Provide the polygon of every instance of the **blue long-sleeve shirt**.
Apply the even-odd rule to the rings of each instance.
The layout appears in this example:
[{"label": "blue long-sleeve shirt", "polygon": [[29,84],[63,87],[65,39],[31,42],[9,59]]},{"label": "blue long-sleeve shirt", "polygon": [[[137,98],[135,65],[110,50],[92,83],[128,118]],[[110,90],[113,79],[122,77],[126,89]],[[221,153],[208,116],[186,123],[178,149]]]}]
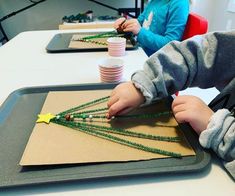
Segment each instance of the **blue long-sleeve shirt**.
[{"label": "blue long-sleeve shirt", "polygon": [[[184,31],[188,16],[189,12],[189,0],[152,0],[146,7],[144,11],[138,18],[139,23],[142,25],[141,29],[137,36],[137,40],[140,44],[144,50],[149,56],[158,50],[169,42],[173,40],[181,40]],[[144,27],[147,21],[149,21],[149,27]]]}]

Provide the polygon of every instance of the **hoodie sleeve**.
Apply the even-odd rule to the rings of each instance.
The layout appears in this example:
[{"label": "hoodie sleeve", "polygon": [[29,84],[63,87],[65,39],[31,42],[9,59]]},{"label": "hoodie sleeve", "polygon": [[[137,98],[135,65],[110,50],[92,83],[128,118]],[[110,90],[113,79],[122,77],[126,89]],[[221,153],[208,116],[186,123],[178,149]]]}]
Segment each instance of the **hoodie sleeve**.
[{"label": "hoodie sleeve", "polygon": [[199,138],[199,141],[201,145],[205,148],[209,148],[213,150],[219,157],[223,159],[223,162],[225,167],[234,179],[235,179],[235,119],[227,109],[221,109],[216,112],[211,118],[208,124],[207,129],[202,132]]},{"label": "hoodie sleeve", "polygon": [[147,104],[153,101],[175,93],[175,92],[186,89],[188,87],[194,87],[207,88],[220,86],[231,80],[234,76],[235,72],[235,57],[233,53],[235,50],[235,31],[225,33],[221,32],[207,34],[202,36],[196,36],[182,42],[174,41],[168,44],[160,50],[155,53],[145,62],[143,70],[135,72],[132,76],[132,80],[136,87],[140,89],[145,97]]}]

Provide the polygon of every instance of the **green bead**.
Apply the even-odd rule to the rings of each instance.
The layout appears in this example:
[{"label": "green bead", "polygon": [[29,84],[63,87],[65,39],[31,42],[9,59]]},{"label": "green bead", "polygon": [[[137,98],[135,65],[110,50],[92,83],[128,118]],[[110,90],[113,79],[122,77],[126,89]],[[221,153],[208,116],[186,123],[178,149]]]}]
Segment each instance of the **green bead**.
[{"label": "green bead", "polygon": [[86,119],[88,116],[85,114],[81,114],[81,118],[84,119]]}]

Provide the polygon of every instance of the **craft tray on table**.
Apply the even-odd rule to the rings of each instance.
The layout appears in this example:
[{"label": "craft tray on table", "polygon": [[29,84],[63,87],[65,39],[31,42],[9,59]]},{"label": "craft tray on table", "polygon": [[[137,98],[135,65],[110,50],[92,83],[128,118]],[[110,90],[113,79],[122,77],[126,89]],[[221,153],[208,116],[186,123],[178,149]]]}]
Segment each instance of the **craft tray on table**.
[{"label": "craft tray on table", "polygon": [[[53,91],[68,91],[91,90],[96,90],[111,89],[115,87],[115,84],[87,84],[85,85],[53,86],[45,87],[36,87],[20,89],[12,92],[0,108],[0,188],[5,187],[10,187],[26,185],[33,185],[45,183],[54,183],[78,180],[92,180],[110,177],[139,176],[144,175],[154,175],[170,173],[181,173],[199,171],[205,168],[210,162],[210,155],[201,148],[198,142],[198,138],[190,127],[184,124],[181,128],[195,152],[196,156],[191,156],[179,158],[168,158],[143,161],[117,162],[108,163],[78,164],[47,166],[39,166],[23,167],[18,164],[20,160],[35,123],[37,114],[40,113],[48,92]],[[173,99],[169,98],[169,106]]]},{"label": "craft tray on table", "polygon": [[[103,33],[101,32],[89,33],[85,32],[83,33],[61,33],[54,35],[54,36],[48,44],[46,48],[47,52],[50,53],[55,53],[74,52],[81,52],[102,51],[106,51],[108,50],[107,46],[100,47],[96,47],[78,48],[69,48],[69,46],[71,39],[73,35],[87,35],[85,36],[94,35],[99,33]],[[138,47],[135,40],[132,37],[129,41],[128,39],[127,42],[126,50],[134,50]]]}]

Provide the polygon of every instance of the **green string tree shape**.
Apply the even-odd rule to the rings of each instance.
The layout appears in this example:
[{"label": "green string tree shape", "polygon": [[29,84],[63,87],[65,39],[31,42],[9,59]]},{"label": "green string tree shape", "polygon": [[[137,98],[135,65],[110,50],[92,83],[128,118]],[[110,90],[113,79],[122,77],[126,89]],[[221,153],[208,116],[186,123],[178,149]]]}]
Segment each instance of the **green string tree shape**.
[{"label": "green string tree shape", "polygon": [[116,31],[109,31],[111,32],[100,33],[95,35],[91,35],[80,38],[73,38],[72,41],[77,41],[91,43],[101,45],[107,46],[109,44],[105,42],[104,42],[97,40],[100,38],[105,38],[118,37],[122,37],[128,39],[132,39],[130,38],[134,36],[130,33],[119,33]]},{"label": "green string tree shape", "polygon": [[[105,114],[108,109],[107,107],[94,109],[87,109],[90,107],[100,103],[105,102],[109,99],[109,95],[80,105],[76,107],[67,110],[59,113],[55,115],[50,113],[44,114],[39,114],[38,117],[37,123],[43,122],[48,124],[53,123],[57,124],[74,129],[78,131],[117,143],[123,145],[133,148],[148,152],[164,155],[166,156],[179,158],[183,156],[179,153],[172,152],[161,149],[149,147],[142,144],[118,137],[120,135],[139,138],[159,141],[174,142],[180,142],[180,138],[178,137],[159,136],[132,131],[125,129],[110,127],[95,124],[91,124],[94,119],[107,119]],[[159,117],[165,115],[169,115],[172,113],[167,111],[168,112],[162,112],[154,114],[146,114],[124,115],[116,116],[113,118],[122,119],[134,118],[141,119],[147,119]]]}]

